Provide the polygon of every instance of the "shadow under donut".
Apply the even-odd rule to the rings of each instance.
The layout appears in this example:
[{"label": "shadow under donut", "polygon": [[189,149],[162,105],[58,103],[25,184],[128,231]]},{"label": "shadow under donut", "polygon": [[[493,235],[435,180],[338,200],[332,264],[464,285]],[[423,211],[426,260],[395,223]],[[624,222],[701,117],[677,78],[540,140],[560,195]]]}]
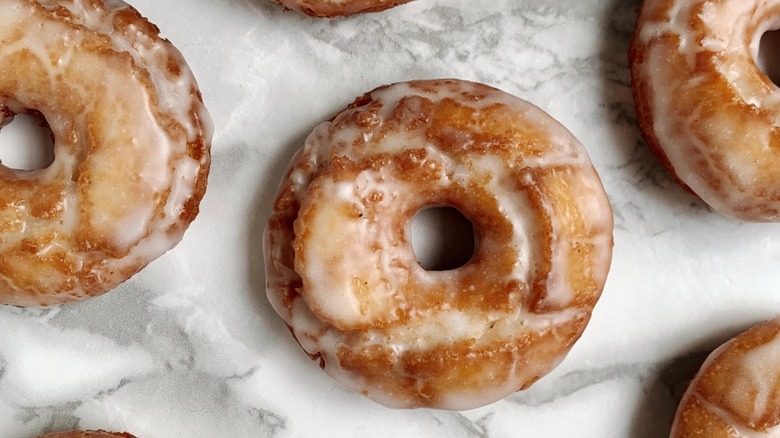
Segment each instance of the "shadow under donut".
[{"label": "shadow under donut", "polygon": [[274,156],[273,161],[268,167],[269,171],[264,174],[251,211],[255,213],[246,245],[247,256],[245,259],[248,265],[246,271],[249,275],[248,282],[250,287],[251,299],[257,312],[263,321],[263,325],[273,329],[284,336],[289,336],[286,326],[270,305],[266,295],[265,261],[263,251],[263,235],[269,218],[271,214],[277,189],[295,152],[302,147],[312,128],[299,134],[280,150],[285,151]]},{"label": "shadow under donut", "polygon": [[240,0],[239,2],[246,8],[260,11],[264,14],[269,15],[279,15],[286,12],[284,7],[278,3],[272,0]]},{"label": "shadow under donut", "polygon": [[[637,14],[642,0],[610,0],[605,16],[601,18],[603,24],[599,50],[599,71],[602,82],[602,101],[610,123],[606,131],[612,138],[611,144],[615,147],[613,167],[603,174],[610,175],[604,182],[608,192],[627,192],[620,198],[612,197],[616,228],[625,230],[634,226],[636,221],[631,219],[633,206],[628,204],[640,194],[645,198],[649,198],[669,215],[677,216],[692,211],[707,212],[706,205],[677,185],[658,159],[653,154],[643,139],[638,123],[632,96],[628,54]],[[708,343],[691,349],[692,353],[686,354],[652,368],[642,383],[645,395],[637,404],[638,408],[630,422],[631,438],[665,438],[669,435],[677,404],[687,386],[715,344]]]},{"label": "shadow under donut", "polygon": [[731,326],[718,330],[695,344],[687,347],[687,351],[676,357],[659,365],[653,374],[644,385],[645,396],[639,404],[632,420],[631,437],[642,438],[667,438],[671,431],[671,427],[678,405],[688,386],[697,373],[708,356],[717,348],[738,334],[745,331],[754,324],[750,323],[736,327]]},{"label": "shadow under donut", "polygon": [[690,382],[710,352],[712,348],[706,347],[673,359],[652,370],[651,374],[643,384],[644,396],[640,402],[631,422],[631,437],[638,438],[667,438],[670,433],[672,423],[678,403]]},{"label": "shadow under donut", "polygon": [[[628,58],[628,53],[641,0],[611,0],[611,5],[607,7],[607,16],[602,17],[603,24],[599,57],[600,75],[602,82],[603,105],[605,105],[608,119],[612,122],[607,131],[613,138],[612,144],[618,147],[614,151],[616,160],[611,173],[622,176],[618,181],[605,181],[605,185],[621,184],[622,187],[612,189],[639,193],[668,210],[675,216],[690,211],[706,212],[710,209],[700,200],[677,185],[671,176],[646,144],[641,133],[631,92],[631,82]],[[613,206],[615,212],[617,229],[625,206],[618,204]],[[634,200],[634,193],[627,197]],[[607,187],[609,193],[611,187]]]},{"label": "shadow under donut", "polygon": [[[266,296],[265,262],[263,254],[263,234],[272,210],[276,191],[288,165],[294,154],[303,144],[311,129],[303,130],[292,139],[289,143],[277,149],[274,144],[271,149],[284,151],[273,155],[272,162],[266,166],[268,170],[262,177],[250,210],[253,214],[248,237],[245,243],[247,280],[249,287],[249,298],[264,327],[273,329],[278,335],[283,334],[288,337],[286,327],[269,303]],[[247,13],[253,15],[261,15],[266,19],[274,20],[283,17],[286,12],[283,6],[271,0],[239,0],[235,2]],[[300,14],[290,14],[296,17]]]}]

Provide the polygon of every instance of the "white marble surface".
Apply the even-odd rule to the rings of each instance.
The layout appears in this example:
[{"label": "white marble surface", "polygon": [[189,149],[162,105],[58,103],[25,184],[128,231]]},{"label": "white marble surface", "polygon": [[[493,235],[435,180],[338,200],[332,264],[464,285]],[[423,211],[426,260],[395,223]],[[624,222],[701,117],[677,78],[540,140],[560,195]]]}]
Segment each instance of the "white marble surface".
[{"label": "white marble surface", "polygon": [[[386,12],[346,20],[315,20],[288,12],[267,0],[135,0],[134,4],[184,53],[197,77],[216,125],[211,178],[201,213],[179,246],[106,296],[81,303],[47,310],[0,307],[0,437],[31,438],[42,432],[79,428],[125,430],[144,438],[195,437],[564,437],[666,437],[679,391],[708,351],[745,327],[773,316],[780,308],[780,234],[776,225],[743,224],[714,214],[672,183],[640,139],[631,102],[626,53],[638,0],[420,0]],[[261,236],[275,187],[288,160],[313,127],[365,91],[389,82],[433,77],[454,77],[485,82],[533,102],[564,123],[586,146],[611,198],[616,218],[614,262],[607,286],[584,336],[561,366],[531,389],[484,408],[466,412],[393,411],[339,388],[302,353],[265,299]]]}]

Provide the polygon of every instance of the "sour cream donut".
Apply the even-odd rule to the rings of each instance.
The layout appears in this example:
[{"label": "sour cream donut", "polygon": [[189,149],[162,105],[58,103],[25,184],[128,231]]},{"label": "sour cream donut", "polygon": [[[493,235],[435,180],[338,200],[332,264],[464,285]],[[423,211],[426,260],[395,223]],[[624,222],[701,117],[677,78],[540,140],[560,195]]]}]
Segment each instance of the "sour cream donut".
[{"label": "sour cream donut", "polygon": [[672,429],[671,438],[712,437],[770,437],[780,436],[780,319],[775,319],[754,327],[716,349],[707,359],[681,400]]},{"label": "sour cream donut", "polygon": [[413,0],[275,0],[280,4],[290,9],[315,17],[327,17],[331,18],[340,16],[344,17],[361,13],[376,12],[385,10],[411,1]]},{"label": "sour cream donut", "polygon": [[631,74],[639,124],[649,146],[682,185],[688,188],[718,212],[747,221],[780,221],[780,90],[756,65],[760,40],[765,31],[777,28],[780,21],[780,5],[779,1],[711,0],[645,0],[640,11],[630,53]]},{"label": "sour cream donut", "polygon": [[53,132],[55,160],[48,168],[32,171],[19,171],[0,165],[0,303],[21,306],[43,306],[75,301],[106,292],[173,247],[198,213],[198,205],[205,191],[210,159],[211,124],[195,81],[180,53],[166,40],[159,37],[157,28],[120,0],[4,0],[0,17],[0,123],[19,113],[42,114]]},{"label": "sour cream donut", "polygon": [[78,431],[66,432],[52,433],[40,436],[37,438],[137,438],[129,433],[114,433],[101,430],[97,431]]},{"label": "sour cream donut", "polygon": [[[398,83],[369,92],[314,130],[292,161],[280,185],[264,239],[268,298],[304,350],[342,385],[389,407],[410,408],[470,409],[490,403],[529,386],[559,363],[582,333],[604,285],[611,258],[613,221],[611,209],[600,181],[583,147],[566,129],[537,107],[491,87],[453,79]],[[416,260],[411,244],[410,220],[424,207],[443,205],[454,207],[472,221],[479,243],[467,265],[448,271],[425,271]]]}]

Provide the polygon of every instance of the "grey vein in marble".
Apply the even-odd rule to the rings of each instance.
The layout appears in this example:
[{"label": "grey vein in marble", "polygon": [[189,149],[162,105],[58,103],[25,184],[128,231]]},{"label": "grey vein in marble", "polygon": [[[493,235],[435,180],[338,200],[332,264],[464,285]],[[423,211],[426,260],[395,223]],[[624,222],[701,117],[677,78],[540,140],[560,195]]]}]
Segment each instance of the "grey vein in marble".
[{"label": "grey vein in marble", "polygon": [[[645,146],[636,124],[626,57],[639,0],[418,0],[390,11],[342,20],[314,20],[282,9],[269,0],[133,0],[134,6],[150,18],[185,55],[198,80],[216,127],[210,185],[199,216],[179,246],[109,294],[86,302],[48,310],[0,308],[0,437],[31,438],[40,433],[77,427],[128,431],[142,438],[363,436],[378,437],[536,437],[661,438],[667,432],[679,393],[710,348],[745,326],[770,317],[780,309],[780,296],[774,287],[780,280],[780,237],[770,225],[736,223],[713,214],[675,184]],[[300,350],[265,298],[261,238],[276,186],[288,161],[313,127],[368,90],[387,83],[438,76],[481,81],[535,103],[567,126],[585,145],[611,199],[616,219],[614,262],[607,286],[585,334],[559,368],[529,389],[488,407],[466,412],[392,411],[337,386]]]}]

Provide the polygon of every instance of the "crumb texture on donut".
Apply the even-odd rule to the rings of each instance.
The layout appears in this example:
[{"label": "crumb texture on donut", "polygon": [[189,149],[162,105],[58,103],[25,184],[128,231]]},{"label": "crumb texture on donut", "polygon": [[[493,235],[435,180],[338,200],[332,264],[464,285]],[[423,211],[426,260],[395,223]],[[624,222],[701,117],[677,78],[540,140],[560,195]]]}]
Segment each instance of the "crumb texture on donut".
[{"label": "crumb texture on donut", "polygon": [[632,83],[639,124],[650,147],[678,180],[716,210],[726,215],[749,221],[780,221],[780,90],[756,65],[760,40],[765,31],[777,28],[780,22],[780,1],[717,0],[645,0],[640,12],[630,52]]},{"label": "crumb texture on donut", "polygon": [[[305,351],[342,385],[388,406],[466,409],[487,404],[532,384],[560,361],[582,333],[604,285],[611,258],[613,217],[604,190],[582,146],[565,128],[535,106],[488,86],[457,80],[405,82],[373,90],[331,119],[316,128],[293,159],[279,189],[266,233],[265,254],[269,299]],[[447,271],[426,271],[418,264],[411,246],[411,219],[420,209],[442,204],[458,209],[472,222],[479,241],[474,256],[464,267]]]},{"label": "crumb texture on donut", "polygon": [[4,0],[0,17],[0,119],[0,127],[18,113],[42,113],[54,136],[54,162],[44,170],[20,171],[0,165],[0,303],[24,306],[50,305],[73,301],[103,293],[123,281],[176,244],[198,212],[198,205],[205,191],[210,159],[211,124],[195,80],[179,52],[167,41],[159,37],[157,28],[120,0]]},{"label": "crumb texture on donut", "polygon": [[98,430],[96,431],[76,431],[52,433],[40,436],[37,438],[136,438],[135,436],[128,433],[121,433],[109,432],[102,430]]},{"label": "crumb texture on donut", "polygon": [[718,348],[710,355],[682,398],[673,426],[671,438],[711,437],[742,437],[747,438],[780,436],[780,318],[756,326]]},{"label": "crumb texture on donut", "polygon": [[315,17],[344,17],[361,13],[376,12],[382,11],[411,1],[413,0],[275,0],[280,4],[290,9]]}]

